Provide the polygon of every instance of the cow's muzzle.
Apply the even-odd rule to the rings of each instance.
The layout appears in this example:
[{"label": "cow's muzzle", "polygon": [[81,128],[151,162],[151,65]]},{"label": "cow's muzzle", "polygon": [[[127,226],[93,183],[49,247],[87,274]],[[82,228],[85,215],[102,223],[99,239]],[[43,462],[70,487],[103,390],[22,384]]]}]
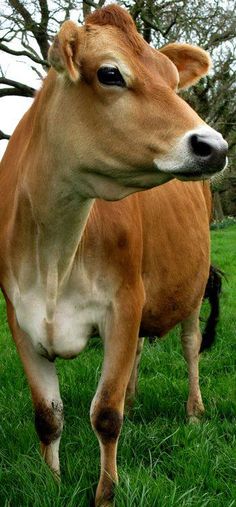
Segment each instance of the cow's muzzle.
[{"label": "cow's muzzle", "polygon": [[196,161],[196,162],[201,168],[203,172],[214,173],[220,171],[225,167],[227,159],[228,146],[227,142],[223,139],[222,135],[218,132],[209,130],[209,131],[191,134],[188,139],[189,145],[192,155]]},{"label": "cow's muzzle", "polygon": [[175,177],[183,180],[193,179],[209,178],[214,174],[224,169],[227,164],[227,159],[228,145],[220,133],[209,127],[205,126],[201,126],[194,130],[188,132],[183,135],[169,153],[162,158],[155,160],[155,164],[161,172],[170,173]]}]

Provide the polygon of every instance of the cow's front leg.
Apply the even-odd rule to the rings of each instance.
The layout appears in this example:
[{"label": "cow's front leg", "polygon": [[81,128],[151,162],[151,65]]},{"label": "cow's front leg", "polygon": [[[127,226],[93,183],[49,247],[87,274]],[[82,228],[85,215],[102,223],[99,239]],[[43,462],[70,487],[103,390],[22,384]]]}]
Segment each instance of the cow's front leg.
[{"label": "cow's front leg", "polygon": [[41,452],[46,462],[55,474],[60,476],[59,454],[59,446],[61,434],[63,426],[63,406],[60,396],[58,379],[54,363],[50,362],[47,358],[43,357],[36,352],[33,347],[28,336],[23,333],[20,329],[15,327],[13,334],[19,354],[21,358],[30,387],[35,410],[35,425],[40,441]]},{"label": "cow's front leg", "polygon": [[194,313],[181,323],[182,329],[181,338],[184,356],[188,365],[189,383],[189,394],[187,404],[187,412],[190,422],[197,422],[199,417],[204,411],[204,406],[202,400],[199,383],[199,352],[202,339],[199,324],[199,317],[200,307]]},{"label": "cow's front leg", "polygon": [[114,485],[118,480],[116,460],[118,439],[122,427],[126,389],[129,381],[134,363],[137,348],[138,334],[141,316],[143,301],[141,289],[136,295],[129,292],[121,294],[119,302],[115,306],[107,319],[104,337],[104,361],[102,373],[98,389],[91,406],[91,422],[94,430],[98,438],[101,452],[101,466],[100,477],[96,493],[96,498],[95,503],[97,507],[107,507],[111,505],[114,493]]}]

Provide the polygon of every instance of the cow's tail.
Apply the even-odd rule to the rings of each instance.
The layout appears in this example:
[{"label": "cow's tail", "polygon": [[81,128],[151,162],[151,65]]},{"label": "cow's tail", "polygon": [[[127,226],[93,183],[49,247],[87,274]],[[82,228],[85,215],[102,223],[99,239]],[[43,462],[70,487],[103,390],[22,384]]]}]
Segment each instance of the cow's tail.
[{"label": "cow's tail", "polygon": [[200,349],[200,353],[206,349],[210,348],[214,341],[216,336],[216,330],[217,324],[219,319],[220,307],[219,303],[222,285],[222,278],[224,275],[222,271],[215,267],[211,265],[210,268],[209,276],[206,287],[204,296],[203,300],[208,299],[211,307],[210,314],[206,323],[205,328],[202,334],[202,341]]}]

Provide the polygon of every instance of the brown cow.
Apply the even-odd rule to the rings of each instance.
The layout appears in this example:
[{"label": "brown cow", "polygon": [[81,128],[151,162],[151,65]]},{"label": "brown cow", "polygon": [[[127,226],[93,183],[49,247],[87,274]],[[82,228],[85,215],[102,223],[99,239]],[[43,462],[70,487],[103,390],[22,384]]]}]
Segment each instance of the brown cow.
[{"label": "brown cow", "polygon": [[[104,340],[104,363],[100,382],[91,407],[91,422],[101,447],[101,473],[96,495],[96,505],[110,505],[113,483],[117,481],[116,458],[117,444],[122,424],[125,397],[133,394],[141,343],[137,343],[139,334],[156,334],[161,336],[178,323],[182,323],[182,341],[189,368],[190,393],[187,408],[189,416],[196,416],[204,410],[198,383],[198,353],[201,340],[198,322],[199,310],[209,271],[209,220],[210,198],[207,184],[202,182],[182,182],[174,180],[205,179],[225,167],[227,144],[219,133],[208,127],[188,105],[176,95],[176,90],[192,84],[208,71],[210,60],[205,52],[189,45],[171,44],[157,51],[149,47],[137,32],[130,16],[117,6],[109,6],[89,16],[85,25],[80,28],[70,21],[64,23],[50,50],[49,58],[53,66],[34,102],[15,130],[1,164],[0,183],[0,274],[1,286],[6,298],[9,324],[29,382],[35,407],[35,422],[45,460],[55,472],[59,473],[59,445],[63,422],[63,411],[54,361],[55,357],[72,358],[82,350],[93,333],[97,332]],[[120,200],[131,193],[151,189]],[[172,180],[156,190],[152,188]]]}]

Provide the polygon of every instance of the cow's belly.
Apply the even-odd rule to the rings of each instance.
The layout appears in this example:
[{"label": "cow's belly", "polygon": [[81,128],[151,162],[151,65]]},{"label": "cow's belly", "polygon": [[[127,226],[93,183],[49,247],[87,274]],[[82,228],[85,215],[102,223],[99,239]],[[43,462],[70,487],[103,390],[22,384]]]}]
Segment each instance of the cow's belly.
[{"label": "cow's belly", "polygon": [[161,337],[170,331],[171,329],[191,315],[198,307],[202,299],[208,278],[209,268],[209,262],[207,259],[202,263],[200,271],[197,262],[194,270],[194,264],[191,270],[189,270],[190,276],[186,277],[182,274],[178,276],[165,286],[165,284],[155,284],[155,277],[149,277],[145,284],[146,296],[146,303],[143,311],[140,332],[140,336],[157,336]]},{"label": "cow's belly", "polygon": [[37,352],[53,360],[57,356],[64,358],[72,358],[79,354],[86,344],[94,330],[100,330],[105,322],[108,309],[107,303],[100,296],[100,300],[96,297],[87,301],[81,299],[78,294],[60,298],[55,308],[52,319],[48,320],[45,299],[42,295],[34,290],[20,297],[15,305],[15,311],[17,320],[20,327],[27,335]]}]

